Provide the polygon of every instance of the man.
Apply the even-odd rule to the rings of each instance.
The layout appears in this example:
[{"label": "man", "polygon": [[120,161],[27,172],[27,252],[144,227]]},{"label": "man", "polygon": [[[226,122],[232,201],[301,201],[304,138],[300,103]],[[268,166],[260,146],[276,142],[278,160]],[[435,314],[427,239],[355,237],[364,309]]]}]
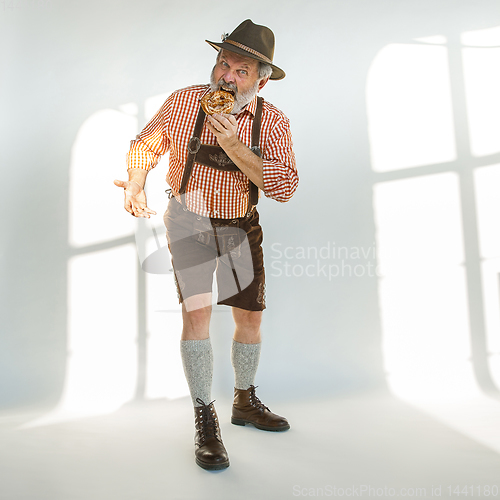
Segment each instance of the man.
[{"label": "man", "polygon": [[[261,342],[260,325],[265,303],[265,281],[262,248],[262,232],[256,207],[259,188],[267,196],[281,202],[288,201],[296,190],[298,181],[288,118],[279,110],[256,95],[270,80],[284,79],[285,73],[273,64],[274,35],[270,29],[246,20],[229,35],[223,35],[221,43],[207,42],[218,51],[210,85],[199,85],[175,91],[132,143],[127,159],[129,181],[115,181],[116,185],[125,189],[125,210],[137,217],[148,217],[155,212],[148,207],[143,189],[148,171],[156,165],[163,154],[169,151],[169,167],[167,178],[172,194],[164,217],[179,299],[182,304],[183,326],[181,341],[181,356],[195,411],[195,456],[197,465],[210,471],[229,467],[229,459],[221,438],[217,416],[211,396],[213,358],[209,334],[213,272],[217,272],[218,303],[231,306],[236,328],[232,342],[231,359],[235,374],[234,401],[231,422],[236,425],[252,424],[263,431],[282,431],[290,428],[286,419],[271,412],[255,394],[254,380],[260,355]],[[230,114],[205,115],[200,109],[200,99],[209,92],[221,89],[234,93],[235,104]]]}]

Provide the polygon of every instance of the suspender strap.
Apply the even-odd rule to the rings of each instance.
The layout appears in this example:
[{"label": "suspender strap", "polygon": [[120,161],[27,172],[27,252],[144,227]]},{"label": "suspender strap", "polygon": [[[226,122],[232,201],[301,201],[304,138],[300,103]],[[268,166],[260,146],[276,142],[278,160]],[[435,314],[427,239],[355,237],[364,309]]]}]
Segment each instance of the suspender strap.
[{"label": "suspender strap", "polygon": [[[261,157],[261,152],[259,146],[261,124],[262,114],[263,101],[262,97],[257,97],[257,105],[252,128],[252,150],[257,156]],[[259,189],[254,183],[249,180],[249,201],[248,208],[247,212],[250,212],[253,206],[257,205],[259,196]]]},{"label": "suspender strap", "polygon": [[257,97],[257,105],[253,123],[252,132],[252,147],[258,147],[259,145],[260,134],[262,114],[263,102],[263,97]]},{"label": "suspender strap", "polygon": [[190,140],[188,144],[188,153],[180,189],[178,194],[184,194],[192,171],[194,161],[197,153],[200,148],[201,144],[200,138],[203,125],[205,117],[205,113],[200,105],[200,107],[194,129],[193,135]]}]

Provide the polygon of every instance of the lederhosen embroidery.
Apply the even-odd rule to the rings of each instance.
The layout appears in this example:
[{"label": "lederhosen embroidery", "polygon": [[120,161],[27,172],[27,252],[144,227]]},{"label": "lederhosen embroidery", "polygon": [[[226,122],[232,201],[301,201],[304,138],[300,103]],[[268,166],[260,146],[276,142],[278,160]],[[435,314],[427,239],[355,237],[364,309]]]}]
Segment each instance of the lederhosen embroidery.
[{"label": "lederhosen embroidery", "polygon": [[[239,171],[239,169],[231,160],[220,146],[201,144],[200,138],[204,120],[206,115],[200,106],[194,129],[193,134],[188,144],[188,153],[180,188],[179,194],[184,194],[191,174],[194,162],[222,171]],[[263,99],[257,96],[257,105],[252,127],[252,150],[257,156],[261,157],[261,153],[259,146]],[[259,189],[253,182],[249,180],[249,197],[247,211],[247,215],[258,202],[258,195]]]}]

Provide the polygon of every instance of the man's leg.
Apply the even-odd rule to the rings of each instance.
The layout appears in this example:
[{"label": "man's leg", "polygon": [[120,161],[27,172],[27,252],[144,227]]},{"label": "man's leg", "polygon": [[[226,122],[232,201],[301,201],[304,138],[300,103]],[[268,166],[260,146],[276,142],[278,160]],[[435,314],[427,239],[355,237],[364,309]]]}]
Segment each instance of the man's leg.
[{"label": "man's leg", "polygon": [[181,353],[184,369],[195,411],[195,451],[196,463],[203,468],[210,470],[216,470],[225,468],[229,466],[229,459],[222,441],[217,415],[211,397],[211,391],[213,368],[213,357],[209,334],[209,326],[211,314],[211,293],[206,293],[193,296],[184,300],[182,304],[183,326],[181,341]]},{"label": "man's leg", "polygon": [[206,293],[193,296],[186,299],[182,304],[183,329],[181,339],[181,355],[185,374],[194,406],[200,406],[196,399],[201,399],[205,404],[209,404],[211,400],[211,391],[213,368],[213,357],[211,344],[209,336],[209,327],[211,315],[211,293]]},{"label": "man's leg", "polygon": [[231,360],[235,374],[235,388],[240,389],[247,390],[253,385],[259,361],[261,348],[261,337],[260,330],[262,315],[262,311],[249,311],[234,307],[233,306],[232,311],[235,324],[235,331],[232,344],[231,355]]},{"label": "man's leg", "polygon": [[232,343],[231,358],[235,374],[234,401],[231,422],[236,425],[244,425],[249,422],[259,429],[273,431],[282,431],[291,428],[285,418],[271,412],[268,407],[263,404],[255,394],[254,381],[260,357],[261,341],[260,327],[262,316],[262,311],[250,311],[234,307],[232,309],[236,328]]},{"label": "man's leg", "polygon": [[211,398],[211,391],[213,368],[213,356],[209,333],[209,326],[211,314],[211,294],[213,275],[217,265],[215,248],[205,232],[211,229],[210,219],[202,218],[189,211],[174,198],[171,198],[164,218],[178,296],[182,306],[183,329],[180,344],[181,357],[194,408],[195,420],[195,451],[196,463],[203,468],[211,470],[223,469],[229,466],[229,460],[221,438],[218,419]]}]

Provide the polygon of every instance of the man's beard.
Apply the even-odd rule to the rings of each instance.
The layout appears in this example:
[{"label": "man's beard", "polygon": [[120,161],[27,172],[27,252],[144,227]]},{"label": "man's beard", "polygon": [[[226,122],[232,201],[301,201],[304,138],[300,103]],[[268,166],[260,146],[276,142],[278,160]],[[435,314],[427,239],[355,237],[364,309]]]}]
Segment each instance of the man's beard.
[{"label": "man's beard", "polygon": [[210,81],[211,91],[215,91],[220,90],[221,86],[231,90],[234,92],[234,105],[231,114],[235,115],[239,113],[244,107],[252,101],[258,92],[260,80],[257,80],[252,88],[245,92],[244,93],[238,92],[236,84],[230,83],[225,82],[222,77],[218,82],[215,82],[214,74],[214,70],[212,70]]}]

